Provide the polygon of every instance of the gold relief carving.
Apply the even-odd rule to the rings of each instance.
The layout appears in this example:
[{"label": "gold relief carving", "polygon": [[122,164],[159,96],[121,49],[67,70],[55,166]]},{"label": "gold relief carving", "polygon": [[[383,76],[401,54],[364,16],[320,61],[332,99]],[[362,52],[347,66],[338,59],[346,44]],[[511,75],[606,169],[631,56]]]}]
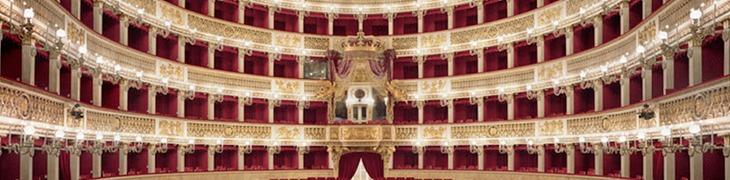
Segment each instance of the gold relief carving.
[{"label": "gold relief carving", "polygon": [[196,123],[188,123],[187,128],[188,136],[196,137],[219,138],[240,138],[263,139],[269,139],[271,135],[271,128],[263,126],[246,126],[234,125],[218,124]]},{"label": "gold relief carving", "polygon": [[183,19],[184,15],[185,14],[178,9],[178,8],[173,5],[165,3],[160,3],[160,11],[163,18],[170,21],[173,24],[183,25],[185,24]]},{"label": "gold relief carving", "polygon": [[403,37],[401,38],[393,38],[392,43],[392,47],[397,50],[403,49],[407,49],[416,48],[417,46],[418,41],[417,37]]},{"label": "gold relief carving", "polygon": [[559,120],[554,120],[550,121],[546,121],[541,123],[540,128],[540,135],[558,135],[562,134],[563,130],[563,122]]},{"label": "gold relief carving", "polygon": [[694,103],[693,97],[685,97],[682,98],[666,102],[660,104],[657,109],[659,110],[660,122],[660,126],[662,126],[680,123],[688,122],[693,120],[693,110],[695,109],[689,107],[694,107]]},{"label": "gold relief carving", "polygon": [[309,37],[304,37],[304,47],[311,49],[325,50],[329,49],[329,38]]},{"label": "gold relief carving", "polygon": [[639,43],[644,44],[644,45],[649,43],[655,40],[656,39],[657,29],[655,21],[649,21],[642,27],[644,27],[638,34],[638,39]]},{"label": "gold relief carving", "polygon": [[67,23],[66,29],[67,33],[68,40],[73,43],[84,44],[85,44],[86,39],[85,38],[85,31],[82,30],[82,28],[78,27],[77,24],[73,23]]},{"label": "gold relief carving", "polygon": [[421,36],[421,46],[419,46],[423,48],[426,47],[439,47],[443,44],[447,43],[447,35],[449,34],[443,33],[438,33],[440,34],[435,34],[425,35]]},{"label": "gold relief carving", "polygon": [[86,116],[86,128],[90,130],[105,131],[111,131],[116,132],[121,129],[121,122],[120,118],[116,115],[109,114],[100,112],[91,111],[87,111]]},{"label": "gold relief carving", "polygon": [[382,128],[382,139],[389,140],[393,139],[392,138],[392,134],[391,136],[392,130],[391,126],[386,128]]},{"label": "gold relief carving", "polygon": [[175,136],[179,136],[183,135],[184,130],[185,130],[183,126],[183,122],[174,120],[159,120],[159,134],[162,135]]},{"label": "gold relief carving", "polygon": [[284,80],[280,79],[276,79],[275,81],[274,79],[274,85],[275,89],[272,90],[276,92],[290,93],[294,93],[298,92],[299,87],[299,83],[296,81]]},{"label": "gold relief carving", "polygon": [[276,129],[277,135],[276,133],[276,137],[279,139],[296,139],[299,135],[300,131],[299,128],[293,127],[294,128],[280,127]]},{"label": "gold relief carving", "polygon": [[704,97],[701,103],[695,103],[696,107],[694,108],[697,109],[696,113],[700,113],[700,117],[704,117],[708,119],[722,117],[727,116],[730,112],[730,87],[721,87],[702,93]]},{"label": "gold relief carving", "polygon": [[446,127],[425,127],[423,130],[424,135],[423,133],[425,139],[441,139],[445,138],[446,132]]},{"label": "gold relief carving", "polygon": [[142,8],[143,9],[147,12],[154,12],[156,11],[155,4],[158,1],[154,0],[127,0],[128,3],[138,8]]},{"label": "gold relief carving", "polygon": [[309,128],[304,128],[304,138],[310,140],[326,140],[326,128],[322,127],[307,127]]},{"label": "gold relief carving", "polygon": [[159,76],[166,77],[173,79],[183,80],[183,81],[187,80],[187,67],[186,67],[182,65],[177,65],[170,63],[159,61],[157,61],[157,73]]},{"label": "gold relief carving", "polygon": [[447,82],[444,80],[435,80],[433,81],[419,81],[423,84],[422,85],[420,92],[425,93],[439,93],[445,91],[447,86]]},{"label": "gold relief carving", "polygon": [[561,15],[562,9],[562,5],[556,5],[552,7],[551,8],[540,11],[539,10],[538,20],[537,24],[544,25],[551,24],[552,22],[553,21],[560,20],[562,13]]},{"label": "gold relief carving", "polygon": [[521,137],[534,136],[534,123],[516,123],[514,124],[485,125],[477,126],[452,126],[451,133],[452,139],[484,138],[505,137]]},{"label": "gold relief carving", "polygon": [[331,127],[330,130],[330,136],[329,138],[333,140],[335,139],[339,139],[340,135],[339,137],[339,132],[340,128],[338,127]]},{"label": "gold relief carving", "polygon": [[220,22],[218,22],[210,18],[209,18],[195,14],[188,14],[188,26],[197,29],[198,31],[211,33],[219,36],[231,38],[233,39],[248,40],[252,42],[263,44],[272,44],[272,37],[271,32],[261,31],[256,30],[238,26],[233,26]]},{"label": "gold relief carving", "polygon": [[409,140],[416,139],[417,137],[417,128],[413,127],[396,127],[395,132],[395,139],[402,140]]},{"label": "gold relief carving", "polygon": [[287,47],[293,47],[297,48],[301,46],[301,37],[295,34],[291,34],[279,33],[278,34],[274,34],[273,43],[275,45]]},{"label": "gold relief carving", "polygon": [[585,7],[587,7],[591,5],[599,3],[597,0],[568,0],[566,3],[567,7],[566,10],[566,14],[578,14],[580,10],[580,8]]},{"label": "gold relief carving", "polygon": [[380,134],[382,134],[381,132],[381,128],[379,127],[344,127],[340,130],[342,130],[342,135],[341,139],[344,140],[377,140],[381,139]]},{"label": "gold relief carving", "polygon": [[563,76],[563,68],[562,63],[558,62],[554,63],[550,63],[536,67],[535,70],[536,71],[538,80],[549,80]]},{"label": "gold relief carving", "polygon": [[23,119],[27,119],[30,115],[30,100],[28,94],[23,93],[23,94],[14,98],[14,103],[17,109],[18,115]]},{"label": "gold relief carving", "polygon": [[517,32],[523,31],[534,26],[534,15],[531,14],[516,18],[508,21],[498,23],[491,26],[485,26],[464,31],[455,32],[451,33],[451,43],[454,44],[468,43],[472,41],[476,41],[494,38],[501,35],[509,34],[513,34]]}]

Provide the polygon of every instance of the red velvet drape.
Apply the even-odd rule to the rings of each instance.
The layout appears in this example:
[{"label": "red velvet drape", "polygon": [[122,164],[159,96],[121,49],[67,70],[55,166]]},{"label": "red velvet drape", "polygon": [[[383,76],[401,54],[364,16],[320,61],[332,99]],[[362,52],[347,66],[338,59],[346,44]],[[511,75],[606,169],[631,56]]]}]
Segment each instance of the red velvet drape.
[{"label": "red velvet drape", "polygon": [[341,156],[339,161],[338,180],[347,180],[351,179],[354,175],[361,159],[363,162],[363,164],[368,174],[372,179],[377,180],[384,180],[384,171],[383,173],[384,166],[382,161],[380,155],[373,153],[359,152],[354,153],[349,153]]}]

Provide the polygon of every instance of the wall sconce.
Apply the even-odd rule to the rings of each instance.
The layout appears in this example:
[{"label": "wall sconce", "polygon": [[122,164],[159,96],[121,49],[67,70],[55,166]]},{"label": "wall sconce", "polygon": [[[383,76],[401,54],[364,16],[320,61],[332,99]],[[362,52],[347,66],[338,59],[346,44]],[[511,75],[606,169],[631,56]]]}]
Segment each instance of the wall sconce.
[{"label": "wall sconce", "polygon": [[192,138],[188,140],[187,144],[183,145],[179,145],[181,146],[180,149],[184,154],[191,154],[195,152],[195,139],[192,139]]}]

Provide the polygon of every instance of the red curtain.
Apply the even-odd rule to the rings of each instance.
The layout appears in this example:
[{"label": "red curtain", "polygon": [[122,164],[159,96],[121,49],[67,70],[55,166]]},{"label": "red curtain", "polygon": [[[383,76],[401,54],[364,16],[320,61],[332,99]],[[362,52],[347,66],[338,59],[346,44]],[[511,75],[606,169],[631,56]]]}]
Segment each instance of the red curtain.
[{"label": "red curtain", "polygon": [[64,152],[62,151],[59,155],[59,179],[70,179],[70,171],[71,173],[70,166],[70,155],[68,152]]},{"label": "red curtain", "polygon": [[356,171],[360,161],[361,159],[365,168],[370,177],[376,180],[381,180],[385,179],[383,169],[384,165],[379,154],[371,153],[359,152],[354,153],[349,153],[341,156],[339,163],[338,180],[347,180],[351,179],[354,175]]},{"label": "red curtain", "polygon": [[374,179],[375,180],[380,180],[384,179],[384,175],[383,168],[384,170],[383,160],[382,162],[381,157],[379,154],[371,153],[362,153],[362,158],[363,164],[370,177]]},{"label": "red curtain", "polygon": [[361,156],[359,153],[350,153],[343,155],[340,157],[338,175],[338,180],[350,180],[354,175],[357,169]]}]

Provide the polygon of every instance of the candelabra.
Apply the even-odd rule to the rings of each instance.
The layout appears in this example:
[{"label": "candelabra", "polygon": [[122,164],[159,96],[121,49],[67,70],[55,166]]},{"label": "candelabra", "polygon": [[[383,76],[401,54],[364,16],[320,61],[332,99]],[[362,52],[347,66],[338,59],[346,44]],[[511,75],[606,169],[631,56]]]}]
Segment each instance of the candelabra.
[{"label": "candelabra", "polygon": [[703,135],[701,132],[701,128],[699,124],[693,124],[688,127],[688,131],[692,134],[689,138],[689,143],[687,149],[688,153],[690,156],[695,155],[701,155],[706,152],[717,148],[714,144],[714,136],[710,134],[710,141],[708,142],[704,142]]},{"label": "candelabra", "polygon": [[513,147],[512,145],[508,145],[506,141],[504,140],[500,140],[498,148],[499,153],[503,154],[508,153],[512,153],[513,151]]},{"label": "candelabra", "polygon": [[272,108],[277,107],[281,105],[281,101],[280,96],[278,93],[274,93],[276,94],[273,94],[273,97],[269,99],[269,107]]},{"label": "candelabra", "polygon": [[594,153],[596,150],[591,143],[587,143],[585,138],[583,137],[579,137],[579,148],[580,150],[583,154]]},{"label": "candelabra", "polygon": [[134,142],[128,145],[127,150],[127,151],[135,153],[137,153],[141,152],[144,148],[144,144],[142,141],[142,137],[140,136],[136,136]]},{"label": "candelabra", "polygon": [[59,152],[64,148],[63,146],[65,142],[65,132],[62,130],[57,130],[54,134],[54,138],[45,138],[42,146],[41,147],[42,150],[49,155],[53,156],[57,156],[61,153]]},{"label": "candelabra", "polygon": [[674,144],[674,142],[673,138],[671,134],[671,129],[667,128],[665,128],[660,131],[660,134],[664,137],[661,141],[662,145],[662,151],[664,156],[671,153],[672,154],[682,149],[682,145],[678,144]]},{"label": "candelabra", "polygon": [[310,101],[309,103],[308,99],[306,95],[301,95],[300,99],[297,103],[297,107],[301,109],[306,109],[310,107]]},{"label": "candelabra", "polygon": [[602,137],[601,140],[600,149],[601,147],[602,152],[609,154],[613,154],[618,153],[622,150],[618,147],[616,147],[616,146],[609,143],[609,138],[607,137]]},{"label": "candelabra", "polygon": [[151,149],[150,148],[152,154],[161,153],[165,153],[169,150],[168,143],[167,139],[166,138],[162,138],[160,141],[160,143],[154,144]]},{"label": "candelabra", "polygon": [[441,153],[448,154],[449,154],[453,153],[454,149],[452,145],[448,142],[450,141],[444,141],[441,147],[440,148]]},{"label": "candelabra", "polygon": [[310,149],[310,148],[307,142],[306,141],[302,141],[297,147],[297,151],[301,154],[305,154],[309,153]]},{"label": "candelabra", "polygon": [[267,147],[267,150],[269,154],[277,154],[281,152],[281,147],[278,141],[274,141],[272,144]]},{"label": "candelabra", "polygon": [[470,153],[476,154],[480,154],[483,153],[484,150],[483,145],[482,145],[477,142],[473,140],[472,140],[469,147]]},{"label": "candelabra", "polygon": [[190,154],[195,152],[195,139],[189,139],[187,144],[183,145],[182,144],[180,148],[181,152],[182,152],[186,154]]},{"label": "candelabra", "polygon": [[422,142],[420,141],[422,140],[416,140],[413,144],[412,148],[412,152],[415,154],[420,154],[424,152],[424,146]]},{"label": "candelabra", "polygon": [[536,145],[533,140],[529,139],[531,140],[527,140],[527,150],[528,154],[538,154],[540,155],[544,153],[543,148],[545,148],[541,145]]},{"label": "candelabra", "polygon": [[209,146],[210,150],[209,152],[218,153],[222,153],[223,151],[223,141],[219,139],[218,141],[217,139],[215,145],[213,145]]},{"label": "candelabra", "polygon": [[239,145],[239,154],[246,154],[251,153],[253,149],[252,146],[251,142],[250,141],[246,141],[243,145]]},{"label": "candelabra", "polygon": [[556,154],[557,153],[562,153],[566,151],[567,147],[567,145],[565,144],[560,144],[560,139],[558,138],[554,138],[553,141],[553,148]]},{"label": "candelabra", "polygon": [[12,134],[7,134],[7,145],[0,144],[0,149],[4,149],[16,154],[27,155],[33,156],[35,147],[34,146],[34,134],[36,130],[33,126],[27,125],[22,128],[23,133],[19,137],[19,141],[15,144],[13,139],[14,139]]}]

